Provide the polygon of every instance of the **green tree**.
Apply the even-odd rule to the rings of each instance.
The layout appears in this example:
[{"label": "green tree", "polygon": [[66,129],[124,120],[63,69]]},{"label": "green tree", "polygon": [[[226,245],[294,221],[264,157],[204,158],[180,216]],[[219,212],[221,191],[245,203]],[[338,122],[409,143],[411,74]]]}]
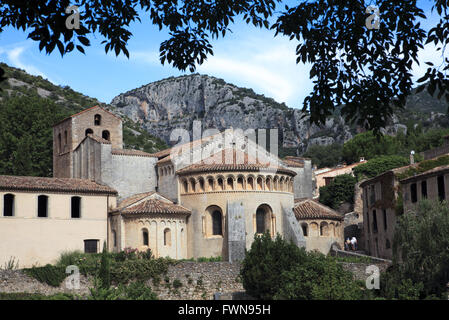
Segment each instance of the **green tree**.
[{"label": "green tree", "polygon": [[382,173],[392,169],[407,165],[409,164],[409,159],[401,156],[393,155],[389,155],[387,156],[381,156],[374,158],[370,160],[365,163],[359,165],[353,169],[353,173],[357,178],[359,180],[366,178],[372,178]]},{"label": "green tree", "polygon": [[370,131],[356,135],[353,139],[352,139],[344,143],[342,153],[343,160],[349,163],[353,163],[359,161],[362,156],[366,159],[371,159],[378,156],[383,155],[391,155],[396,154],[398,147],[397,143],[393,137],[386,135],[378,137]]},{"label": "green tree", "polygon": [[399,217],[396,227],[393,244],[394,260],[395,267],[398,274],[397,279],[409,279],[415,285],[424,284],[420,292],[420,297],[423,298],[434,295],[439,297],[446,292],[446,285],[449,281],[449,236],[449,207],[446,201],[441,202],[437,200],[422,200],[417,207],[417,208]]},{"label": "green tree", "polygon": [[342,175],[336,176],[330,184],[326,186],[320,187],[319,192],[320,193],[319,202],[320,202],[334,209],[338,209],[339,206],[344,203],[354,204],[354,188],[357,181],[356,178],[349,174],[344,174]]},{"label": "green tree", "polygon": [[32,97],[20,96],[22,97],[14,97],[0,101],[0,174],[7,175],[48,176],[52,176],[53,133],[52,128],[53,125],[67,116],[67,113],[63,112],[59,106],[47,99]]},{"label": "green tree", "polygon": [[268,232],[260,236],[256,236],[242,263],[241,273],[242,283],[247,293],[252,296],[259,299],[272,299],[280,289],[282,285],[279,280],[279,276],[282,272],[291,270],[295,265],[306,259],[306,253],[304,249],[300,250],[297,246],[282,239],[279,233],[273,242]]},{"label": "green tree", "polygon": [[[57,47],[62,56],[76,49],[83,53],[90,44],[89,35],[102,37],[105,50],[128,56],[127,44],[132,35],[130,27],[133,23],[145,20],[169,32],[169,39],[162,42],[159,49],[161,63],[167,62],[181,70],[193,70],[213,53],[210,39],[223,37],[230,32],[230,25],[238,19],[253,26],[273,29],[276,35],[283,35],[299,43],[296,50],[297,62],[312,64],[309,76],[314,81],[314,87],[310,95],[303,101],[303,110],[311,114],[310,121],[322,125],[342,104],[341,113],[347,121],[378,132],[384,126],[395,110],[403,108],[414,83],[412,69],[414,62],[418,62],[418,52],[427,43],[432,43],[442,50],[441,61],[435,66],[430,62],[426,73],[418,82],[430,81],[427,90],[433,95],[436,91],[439,98],[445,97],[449,102],[449,63],[443,52],[449,43],[449,22],[445,17],[449,8],[448,1],[435,0],[432,7],[434,13],[440,16],[427,32],[422,28],[420,19],[426,19],[423,9],[418,6],[417,1],[392,1],[336,0],[300,1],[293,6],[276,6],[281,0],[251,1],[188,1],[128,0],[124,6],[122,1],[81,0],[77,2],[80,13],[80,29],[67,28],[65,23],[71,12],[66,13],[66,9],[71,4],[69,0],[43,0],[25,1],[5,0],[0,3],[0,32],[9,26],[19,30],[27,30],[29,38],[39,43],[39,48],[49,54]],[[366,9],[372,4],[377,5],[381,16],[377,30],[372,30],[373,12]],[[4,71],[0,69],[0,81]],[[277,17],[271,18],[275,12]]]},{"label": "green tree", "polygon": [[109,256],[107,251],[106,242],[104,242],[103,251],[102,251],[99,275],[100,284],[101,288],[106,289],[110,288],[111,283],[110,260]]},{"label": "green tree", "polygon": [[342,145],[338,144],[333,144],[329,145],[311,145],[308,149],[303,155],[305,157],[311,158],[313,164],[317,165],[318,168],[329,167],[334,167],[342,162]]},{"label": "green tree", "polygon": [[334,258],[325,256],[317,252],[306,252],[304,248],[300,248],[292,243],[284,240],[278,235],[273,241],[268,232],[261,236],[256,236],[251,248],[247,253],[243,262],[241,272],[242,283],[247,293],[256,298],[263,299],[359,299],[362,291],[352,277],[351,273],[344,271]]},{"label": "green tree", "polygon": [[285,271],[280,275],[282,285],[279,291],[273,298],[287,300],[357,300],[362,298],[362,292],[360,287],[353,279],[353,275],[342,268],[341,264],[338,264],[334,258],[325,256],[321,253],[317,252],[308,253],[304,263],[299,263],[290,271]]}]

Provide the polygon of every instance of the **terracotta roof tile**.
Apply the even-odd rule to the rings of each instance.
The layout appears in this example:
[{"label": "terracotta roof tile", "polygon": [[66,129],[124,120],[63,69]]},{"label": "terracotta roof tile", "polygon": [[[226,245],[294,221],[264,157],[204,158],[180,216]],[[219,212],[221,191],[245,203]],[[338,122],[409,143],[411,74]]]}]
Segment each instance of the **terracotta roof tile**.
[{"label": "terracotta roof tile", "polygon": [[97,105],[94,106],[89,108],[87,108],[64,119],[53,125],[54,126],[55,126],[67,120],[77,116],[83,113],[91,110],[95,108],[98,108],[103,110],[104,111],[121,120],[121,118],[116,115],[108,110]]},{"label": "terracotta roof tile", "polygon": [[150,199],[137,203],[136,205],[132,205],[119,211],[124,215],[132,214],[179,214],[190,215],[191,211],[185,207],[172,203],[166,202],[162,200],[154,199]]},{"label": "terracotta roof tile", "polygon": [[294,206],[293,211],[297,220],[310,219],[321,219],[338,220],[342,221],[344,219],[342,216],[332,209],[312,199],[304,199],[296,201]]},{"label": "terracotta roof tile", "polygon": [[[86,136],[102,144],[111,144],[111,142],[110,141],[103,138],[97,135],[93,134],[89,134]],[[83,141],[85,140],[84,138]]]},{"label": "terracotta roof tile", "polygon": [[154,191],[152,192],[140,193],[129,197],[124,199],[118,204],[117,209],[122,209],[145,198],[146,197],[153,195],[155,193]]},{"label": "terracotta roof tile", "polygon": [[0,190],[36,191],[61,192],[86,193],[111,194],[117,194],[117,191],[107,186],[96,183],[90,180],[83,179],[61,178],[36,177],[26,176],[8,176],[2,175],[0,178]]},{"label": "terracotta roof tile", "polygon": [[263,163],[251,156],[246,152],[229,148],[228,149],[224,149],[217,153],[199,162],[186,167],[177,171],[177,173],[181,174],[199,172],[222,171],[253,171],[274,170],[292,175],[296,175],[295,171],[268,163]]}]

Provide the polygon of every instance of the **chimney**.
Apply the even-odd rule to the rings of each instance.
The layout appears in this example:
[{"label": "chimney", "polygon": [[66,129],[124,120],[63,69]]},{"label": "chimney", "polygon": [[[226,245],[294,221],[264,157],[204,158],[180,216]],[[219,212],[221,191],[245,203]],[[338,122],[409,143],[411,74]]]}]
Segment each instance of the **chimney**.
[{"label": "chimney", "polygon": [[415,163],[414,160],[414,155],[415,153],[413,149],[410,153],[410,164],[414,164]]}]

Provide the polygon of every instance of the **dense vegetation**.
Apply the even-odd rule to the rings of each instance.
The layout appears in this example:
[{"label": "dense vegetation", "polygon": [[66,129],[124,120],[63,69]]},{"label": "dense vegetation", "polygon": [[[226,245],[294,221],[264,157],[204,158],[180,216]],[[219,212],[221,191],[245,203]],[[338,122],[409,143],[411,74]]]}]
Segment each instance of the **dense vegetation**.
[{"label": "dense vegetation", "polygon": [[392,169],[408,165],[411,161],[409,159],[401,156],[393,155],[384,155],[382,156],[376,157],[370,160],[365,163],[361,164],[354,168],[353,167],[353,172],[357,179],[359,181],[366,178],[372,178],[382,173]]},{"label": "dense vegetation", "polygon": [[320,202],[334,209],[338,209],[343,203],[347,203],[354,204],[354,187],[357,181],[356,178],[349,174],[337,175],[330,184],[326,186],[320,187],[319,192],[319,202]]},{"label": "dense vegetation", "polygon": [[311,159],[313,164],[319,168],[328,167],[333,167],[338,165],[342,163],[342,151],[343,145],[335,143],[330,145],[313,145],[309,147],[307,151],[303,155],[303,156]]},{"label": "dense vegetation", "polygon": [[69,113],[63,112],[52,100],[35,97],[21,96],[23,97],[12,97],[0,103],[0,174],[36,176],[52,176],[53,134],[52,125],[66,117]]},{"label": "dense vegetation", "polygon": [[380,295],[388,299],[421,299],[440,298],[447,299],[447,284],[449,280],[449,254],[448,250],[449,244],[449,207],[446,201],[441,202],[437,200],[422,200],[414,211],[399,217],[396,227],[393,244],[394,259],[392,268],[381,278]]},{"label": "dense vegetation", "polygon": [[330,299],[334,300],[349,299],[361,299],[362,291],[359,284],[352,279],[352,274],[343,270],[334,258],[325,256],[317,252],[306,252],[304,248],[300,248],[295,245],[284,240],[278,235],[275,240],[271,240],[269,233],[256,237],[242,264],[241,275],[243,285],[247,293],[256,298],[261,299]]},{"label": "dense vegetation", "polygon": [[[0,174],[9,175],[44,176],[52,176],[53,125],[63,119],[88,107],[101,104],[97,100],[78,93],[67,87],[56,86],[39,76],[32,76],[22,70],[10,67],[5,64],[1,64],[10,80],[0,83],[0,100]],[[123,133],[124,147],[142,150],[151,153],[167,148],[166,144],[161,140],[152,136],[127,117],[123,117]]]}]

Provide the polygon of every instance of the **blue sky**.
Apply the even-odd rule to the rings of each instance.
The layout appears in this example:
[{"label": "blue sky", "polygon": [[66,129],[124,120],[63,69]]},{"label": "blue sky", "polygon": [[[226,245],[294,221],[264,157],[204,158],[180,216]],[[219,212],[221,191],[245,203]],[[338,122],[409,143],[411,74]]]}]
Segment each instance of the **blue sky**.
[{"label": "blue sky", "polygon": [[[25,70],[31,74],[40,75],[58,85],[68,85],[75,90],[108,103],[116,95],[166,77],[186,74],[166,64],[162,66],[159,60],[159,44],[168,38],[168,34],[147,22],[133,24],[131,28],[133,35],[127,46],[131,56],[128,60],[123,54],[117,57],[112,52],[106,55],[100,37],[90,37],[92,45],[86,49],[86,56],[75,50],[62,58],[57,49],[49,55],[39,51],[37,42],[27,39],[27,33],[9,28],[0,34],[0,61]],[[281,36],[274,37],[274,31],[255,28],[242,23],[231,26],[233,33],[229,33],[226,37],[212,41],[214,55],[209,57],[205,63],[197,68],[197,72],[214,76],[239,86],[251,88],[256,92],[271,97],[280,102],[285,102],[289,107],[300,108],[303,100],[312,90],[313,85],[309,77],[310,66],[296,63],[295,50],[297,43]],[[438,57],[433,46],[427,46],[420,54],[421,61],[434,61]],[[422,63],[420,67],[414,66],[414,74],[416,78],[423,74],[427,67]],[[424,0],[420,2],[429,17],[430,0]],[[425,28],[436,20],[434,15],[423,22]]]}]

